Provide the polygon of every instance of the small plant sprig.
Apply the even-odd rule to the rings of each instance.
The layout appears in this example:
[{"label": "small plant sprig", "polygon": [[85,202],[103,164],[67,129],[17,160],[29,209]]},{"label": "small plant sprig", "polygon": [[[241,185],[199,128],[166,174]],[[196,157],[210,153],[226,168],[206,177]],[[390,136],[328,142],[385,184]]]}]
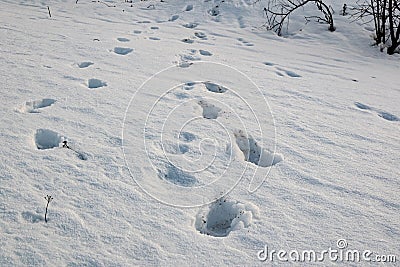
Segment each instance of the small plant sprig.
[{"label": "small plant sprig", "polygon": [[48,196],[44,197],[46,200],[47,201],[45,213],[45,221],[47,224],[47,215],[49,202],[50,203],[53,199],[54,198],[49,195],[46,195]]}]

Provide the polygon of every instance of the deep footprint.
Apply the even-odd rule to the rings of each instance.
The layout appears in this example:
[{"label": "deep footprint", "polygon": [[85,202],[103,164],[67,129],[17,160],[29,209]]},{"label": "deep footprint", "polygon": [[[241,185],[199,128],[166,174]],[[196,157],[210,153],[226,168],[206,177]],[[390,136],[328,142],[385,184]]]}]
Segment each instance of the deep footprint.
[{"label": "deep footprint", "polygon": [[37,129],[35,134],[34,136],[34,140],[37,148],[42,150],[45,149],[49,149],[59,147],[59,145],[62,141],[62,136],[58,133],[51,130],[45,129]]},{"label": "deep footprint", "polygon": [[90,79],[89,79],[87,84],[88,88],[93,89],[100,88],[104,86],[107,86],[107,83],[100,80],[98,79],[92,78]]},{"label": "deep footprint", "polygon": [[245,158],[245,160],[259,166],[263,167],[267,167],[272,166],[278,163],[284,159],[281,155],[272,153],[263,148],[259,146],[255,140],[250,135],[246,136],[245,132],[241,130],[233,132],[236,139],[236,143],[243,154]]},{"label": "deep footprint", "polygon": [[204,82],[204,86],[205,85],[207,90],[211,92],[218,93],[225,93],[228,89],[224,87],[217,84],[216,84],[209,82]]},{"label": "deep footprint", "polygon": [[226,199],[227,198],[220,198],[210,205],[207,211],[198,213],[196,217],[195,226],[200,233],[216,237],[224,237],[228,236],[230,232],[244,228],[248,228],[251,224],[254,217],[258,217],[258,211],[257,207]]}]

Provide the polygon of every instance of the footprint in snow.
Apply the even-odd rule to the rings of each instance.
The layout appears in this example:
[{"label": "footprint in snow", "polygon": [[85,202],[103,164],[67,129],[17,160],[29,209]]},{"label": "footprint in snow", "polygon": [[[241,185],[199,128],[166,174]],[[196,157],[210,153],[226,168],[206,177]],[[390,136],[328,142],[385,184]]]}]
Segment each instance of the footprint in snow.
[{"label": "footprint in snow", "polygon": [[250,162],[261,167],[267,167],[275,165],[283,160],[283,156],[275,153],[270,152],[263,148],[259,146],[253,137],[249,135],[246,135],[244,131],[240,130],[234,132],[234,137],[235,135],[237,145],[244,155],[245,161]]},{"label": "footprint in snow", "polygon": [[297,78],[302,77],[302,76],[292,71],[288,70],[278,67],[275,68],[279,71],[282,71],[277,75],[282,76],[283,76],[281,72],[283,72],[288,76],[292,78]]},{"label": "footprint in snow", "polygon": [[168,20],[170,21],[174,21],[178,19],[179,17],[179,15],[175,15],[171,16],[172,17]]},{"label": "footprint in snow", "polygon": [[80,68],[86,68],[94,64],[93,62],[86,61],[84,62],[79,63],[76,65]]},{"label": "footprint in snow", "polygon": [[[194,186],[198,184],[198,180],[193,176],[185,172],[179,168],[169,163],[167,164],[161,164],[161,168],[159,170],[158,168],[159,177],[162,179],[172,183],[176,185],[186,187],[190,187]],[[181,150],[182,154],[186,150],[182,147],[183,151]]]},{"label": "footprint in snow", "polygon": [[54,148],[59,147],[59,146],[62,141],[63,137],[58,133],[54,131],[47,129],[37,129],[35,134],[34,137],[34,141],[37,148],[41,150]]},{"label": "footprint in snow", "polygon": [[210,51],[202,50],[200,48],[199,52],[201,55],[206,56],[212,56],[212,53],[208,52]]},{"label": "footprint in snow", "polygon": [[46,98],[44,99],[31,101],[27,101],[25,104],[15,110],[21,113],[39,113],[39,109],[40,109],[51,106],[52,105],[56,102],[56,100],[48,98]]},{"label": "footprint in snow", "polygon": [[130,40],[128,38],[120,37],[116,39],[120,42],[129,42]]},{"label": "footprint in snow", "polygon": [[132,52],[134,50],[131,48],[119,47],[115,47],[113,51],[115,51],[113,52],[119,55],[126,55]]},{"label": "footprint in snow", "polygon": [[184,11],[192,11],[193,9],[193,5],[191,4],[189,4],[185,6]]},{"label": "footprint in snow", "polygon": [[186,28],[192,29],[197,27],[198,25],[198,23],[189,23],[181,25]]},{"label": "footprint in snow", "polygon": [[218,93],[224,93],[228,90],[227,88],[217,84],[209,82],[204,82],[204,84],[207,90],[211,92]]},{"label": "footprint in snow", "polygon": [[207,209],[199,211],[196,217],[195,223],[195,227],[200,233],[216,237],[226,237],[233,231],[248,228],[252,224],[253,218],[259,218],[259,211],[257,207],[252,204],[246,204],[224,198],[218,199],[210,205]]},{"label": "footprint in snow", "polygon": [[195,82],[186,82],[182,87],[183,90],[192,90],[194,88]]},{"label": "footprint in snow", "polygon": [[134,30],[133,33],[136,34],[141,34],[143,32],[139,30]]},{"label": "footprint in snow", "polygon": [[196,135],[192,133],[188,132],[180,132],[179,135],[179,139],[186,142],[191,142],[197,139]]},{"label": "footprint in snow", "polygon": [[201,32],[195,32],[194,35],[198,38],[203,40],[207,40],[207,35],[205,33]]},{"label": "footprint in snow", "polygon": [[107,86],[107,83],[100,80],[99,79],[91,78],[90,80],[89,78],[87,85],[89,89],[94,89],[99,88],[105,86]]},{"label": "footprint in snow", "polygon": [[153,26],[151,27],[150,28],[150,29],[155,30],[159,29],[159,27],[157,26]]},{"label": "footprint in snow", "polygon": [[156,37],[149,37],[149,40],[160,40],[160,38]]},{"label": "footprint in snow", "polygon": [[359,102],[356,102],[354,103],[357,108],[365,110],[371,110],[372,108],[366,105]]},{"label": "footprint in snow", "polygon": [[379,116],[384,119],[390,121],[400,121],[400,119],[396,116],[390,113],[382,111],[380,111],[379,113],[378,111],[378,116]]}]

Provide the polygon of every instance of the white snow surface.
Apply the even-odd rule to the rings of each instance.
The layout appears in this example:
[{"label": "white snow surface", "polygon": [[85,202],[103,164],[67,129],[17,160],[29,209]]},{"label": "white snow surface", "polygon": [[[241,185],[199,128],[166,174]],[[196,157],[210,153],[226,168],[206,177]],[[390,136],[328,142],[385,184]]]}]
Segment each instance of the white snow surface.
[{"label": "white snow surface", "polygon": [[[370,24],[350,23],[350,19],[339,14],[344,1],[331,1],[337,30],[329,33],[327,25],[311,22],[304,24],[304,14],[299,11],[292,15],[288,32],[282,38],[262,27],[266,20],[262,10],[266,1],[233,0],[182,1],[123,1],[1,0],[0,5],[0,75],[2,82],[0,114],[0,266],[233,266],[284,265],[291,262],[261,262],[256,254],[267,245],[272,250],[323,250],[336,247],[338,239],[346,239],[349,249],[370,250],[377,254],[397,255],[400,261],[400,104],[399,55],[388,56],[372,45]],[[51,195],[46,222],[44,218],[47,195]],[[67,141],[71,149],[63,148],[62,141]],[[311,6],[302,11],[311,13]],[[325,266],[334,264],[326,259]]]}]

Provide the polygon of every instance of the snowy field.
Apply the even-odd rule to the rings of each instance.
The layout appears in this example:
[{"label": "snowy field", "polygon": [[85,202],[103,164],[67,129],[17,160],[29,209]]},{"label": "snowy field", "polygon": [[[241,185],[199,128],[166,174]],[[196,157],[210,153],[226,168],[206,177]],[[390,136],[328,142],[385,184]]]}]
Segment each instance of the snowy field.
[{"label": "snowy field", "polygon": [[[329,32],[326,25],[310,22],[305,25],[301,11],[293,15],[287,36],[279,37],[262,26],[266,21],[263,11],[265,1],[235,0],[163,1],[77,1],[1,0],[0,5],[0,75],[2,82],[0,114],[0,266],[262,266],[295,264],[294,260],[262,259],[271,251],[313,250],[319,255],[328,249],[370,251],[369,258],[354,262],[326,257],[320,262],[301,261],[298,266],[343,264],[353,266],[375,265],[379,257],[394,255],[400,261],[400,104],[399,55],[388,56],[372,45],[370,24],[350,23],[350,19],[339,14],[344,1],[331,1],[337,31]],[[45,223],[46,195],[54,197],[49,204]],[[310,5],[303,12],[313,12]],[[69,148],[62,147],[65,140]]]}]

